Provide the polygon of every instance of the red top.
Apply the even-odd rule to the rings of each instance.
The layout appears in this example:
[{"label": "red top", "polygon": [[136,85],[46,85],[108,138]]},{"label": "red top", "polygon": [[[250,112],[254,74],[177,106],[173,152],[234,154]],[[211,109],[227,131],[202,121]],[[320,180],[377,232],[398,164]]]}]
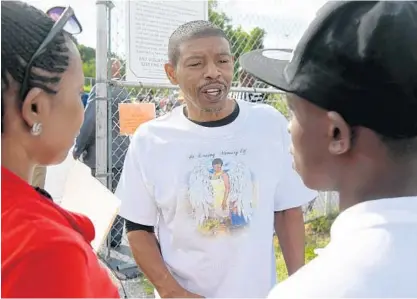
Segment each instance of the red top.
[{"label": "red top", "polygon": [[83,297],[120,298],[117,287],[113,283],[106,269],[101,266],[95,253],[90,245],[95,236],[94,226],[87,217],[64,210],[51,200],[37,192],[34,188],[11,172],[2,167],[1,175],[1,298],[12,297],[48,298],[52,297],[59,298],[78,298]]}]

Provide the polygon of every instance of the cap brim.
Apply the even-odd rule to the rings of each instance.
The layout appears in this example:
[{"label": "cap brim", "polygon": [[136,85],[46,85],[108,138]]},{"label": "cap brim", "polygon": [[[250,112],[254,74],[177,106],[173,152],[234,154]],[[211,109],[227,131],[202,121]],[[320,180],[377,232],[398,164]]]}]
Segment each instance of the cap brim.
[{"label": "cap brim", "polygon": [[293,50],[289,49],[263,49],[259,50],[255,50],[244,54],[239,58],[239,62],[242,68],[248,73],[269,85],[286,92],[291,92],[290,87],[284,75],[284,71],[291,58]]}]

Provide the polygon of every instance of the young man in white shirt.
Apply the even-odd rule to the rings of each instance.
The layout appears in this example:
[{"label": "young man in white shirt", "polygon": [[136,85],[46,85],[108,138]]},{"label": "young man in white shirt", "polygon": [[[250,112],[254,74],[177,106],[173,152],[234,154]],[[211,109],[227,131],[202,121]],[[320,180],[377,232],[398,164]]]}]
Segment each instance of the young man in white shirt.
[{"label": "young man in white shirt", "polygon": [[288,92],[288,103],[293,116],[290,125],[295,166],[307,186],[314,189],[339,191],[340,195],[340,207],[342,211],[332,226],[330,244],[320,252],[319,256],[276,287],[270,292],[269,298],[417,298],[417,1],[353,1],[345,2],[333,1],[323,7],[300,41],[289,63],[275,60],[274,50],[261,50],[244,55],[240,61],[242,67],[259,79],[277,88]]},{"label": "young man in white shirt", "polygon": [[[304,264],[304,227],[301,206],[314,199],[317,193],[305,187],[300,178],[293,169],[289,149],[290,139],[285,118],[275,109],[267,105],[231,100],[228,96],[233,75],[233,58],[227,38],[224,32],[206,21],[194,21],[180,26],[170,37],[168,50],[169,62],[165,66],[166,73],[172,83],[179,86],[184,94],[185,106],[175,108],[171,113],[142,125],[133,136],[127,155],[122,176],[116,193],[122,202],[120,213],[126,220],[127,235],[136,262],[155,287],[160,296],[165,298],[180,297],[265,297],[275,283],[275,260],[273,248],[273,230],[274,226],[282,247],[288,270],[290,275]],[[154,229],[156,225],[159,244],[155,238]]]}]

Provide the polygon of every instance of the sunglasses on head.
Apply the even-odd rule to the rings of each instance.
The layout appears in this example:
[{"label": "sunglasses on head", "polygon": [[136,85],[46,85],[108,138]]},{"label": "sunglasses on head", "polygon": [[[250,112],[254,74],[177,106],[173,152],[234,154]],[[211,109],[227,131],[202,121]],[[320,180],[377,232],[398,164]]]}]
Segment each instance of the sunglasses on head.
[{"label": "sunglasses on head", "polygon": [[23,99],[25,98],[29,90],[29,82],[31,69],[34,61],[44,52],[46,48],[61,31],[63,30],[70,34],[74,35],[78,34],[82,32],[82,27],[75,15],[73,9],[70,7],[63,7],[57,6],[48,10],[46,14],[53,19],[55,23],[46,37],[39,47],[33,55],[26,66],[22,83],[20,89],[20,98]]}]

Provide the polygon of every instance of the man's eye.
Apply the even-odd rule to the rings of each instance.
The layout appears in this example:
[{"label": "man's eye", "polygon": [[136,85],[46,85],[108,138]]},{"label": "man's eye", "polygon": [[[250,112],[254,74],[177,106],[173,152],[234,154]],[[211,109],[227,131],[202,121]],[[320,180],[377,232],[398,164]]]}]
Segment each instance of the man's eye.
[{"label": "man's eye", "polygon": [[195,63],[188,65],[194,67],[200,65],[201,64],[199,61],[198,63]]}]

